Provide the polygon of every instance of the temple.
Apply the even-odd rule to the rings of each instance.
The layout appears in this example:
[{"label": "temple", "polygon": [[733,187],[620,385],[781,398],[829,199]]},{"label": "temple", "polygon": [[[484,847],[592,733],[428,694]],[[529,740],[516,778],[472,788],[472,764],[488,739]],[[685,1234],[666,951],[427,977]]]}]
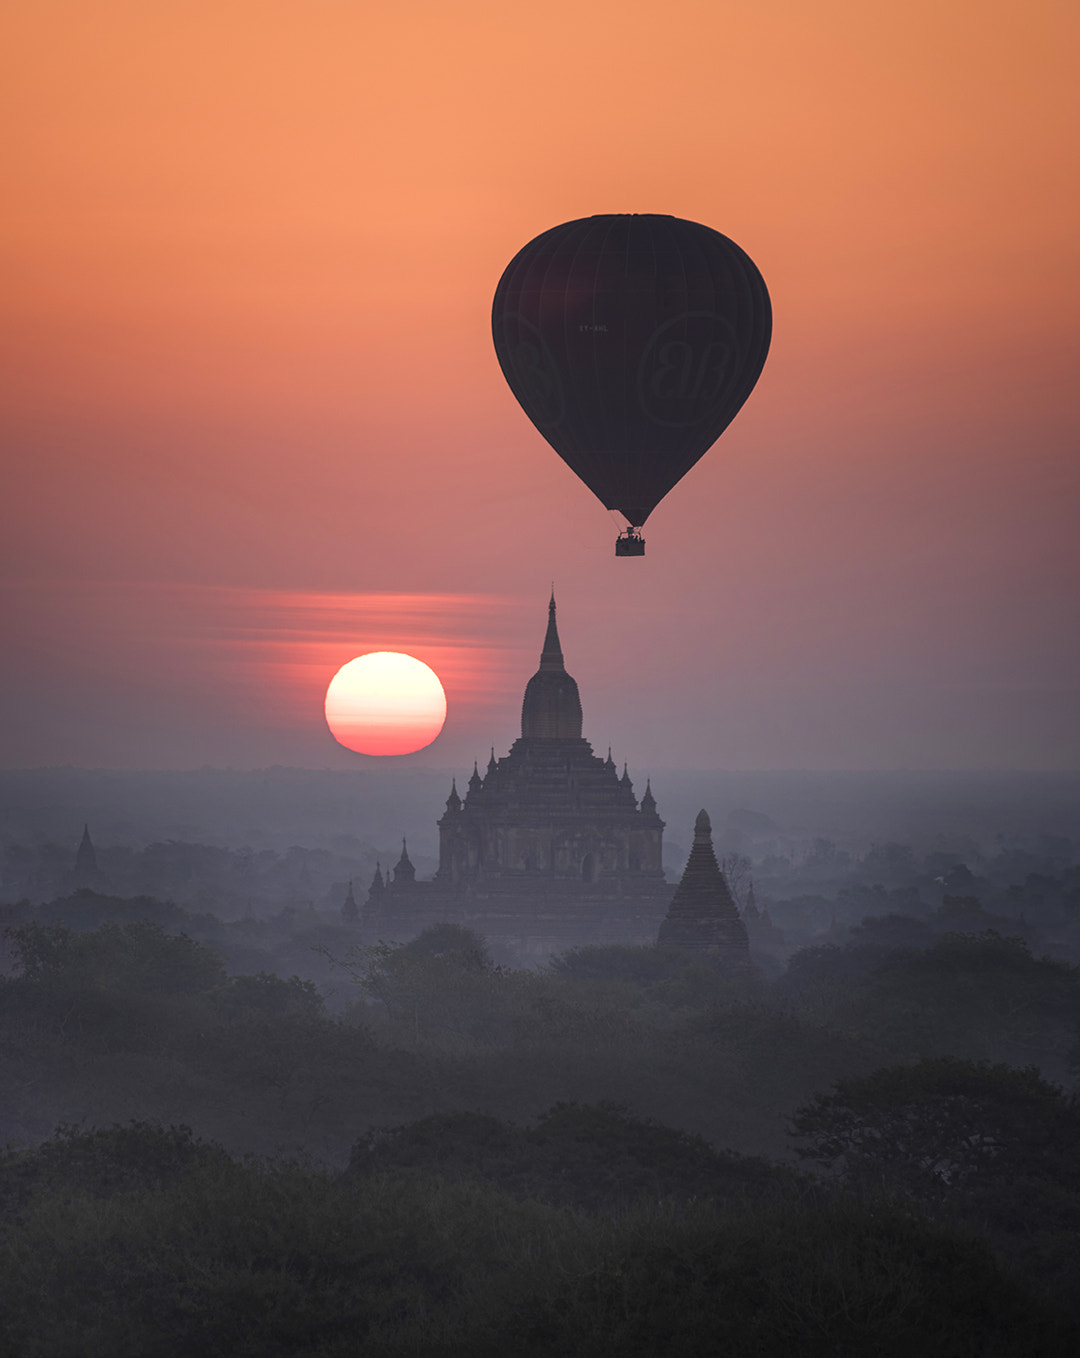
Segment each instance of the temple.
[{"label": "temple", "polygon": [[436,881],[449,889],[528,888],[533,884],[584,885],[616,893],[663,881],[662,838],[664,827],[648,784],[639,806],[625,766],[620,779],[609,752],[606,760],[597,757],[582,735],[582,710],[577,684],[566,671],[557,630],[555,601],[552,597],[539,669],[527,684],[522,707],[521,734],[506,757],[496,760],[494,750],[483,777],[475,766],[463,800],[453,785],[440,826],[440,863]]},{"label": "temple", "polygon": [[600,759],[582,734],[582,708],[577,684],[565,668],[552,595],[539,666],[523,693],[520,737],[501,760],[492,752],[483,775],[476,763],[462,797],[454,778],[439,829],[439,866],[433,881],[418,881],[403,837],[401,857],[390,873],[377,866],[362,912],[362,930],[370,941],[404,942],[431,924],[453,922],[482,933],[498,961],[533,962],[585,944],[660,945],[694,950],[740,969],[750,966],[747,930],[715,856],[707,813],[697,816],[693,848],[678,887],[665,882],[662,865],[663,825],[648,781],[639,803],[626,767],[620,775],[610,753]]},{"label": "temple", "polygon": [[610,754],[599,758],[582,734],[582,710],[578,686],[565,667],[552,596],[539,666],[524,690],[520,736],[502,759],[492,754],[483,774],[475,764],[462,797],[454,780],[439,823],[439,867],[433,882],[418,882],[405,848],[392,876],[378,873],[364,907],[365,933],[389,941],[408,939],[432,922],[453,921],[483,933],[498,956],[529,961],[585,943],[653,943],[673,892],[662,870],[663,823],[648,783],[639,803],[625,764],[621,776]]}]

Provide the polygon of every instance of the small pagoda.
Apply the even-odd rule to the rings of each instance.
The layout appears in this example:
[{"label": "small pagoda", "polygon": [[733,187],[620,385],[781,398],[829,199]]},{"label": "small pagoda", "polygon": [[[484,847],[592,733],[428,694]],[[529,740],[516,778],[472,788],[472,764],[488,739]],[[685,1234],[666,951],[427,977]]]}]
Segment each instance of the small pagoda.
[{"label": "small pagoda", "polygon": [[705,810],[700,810],[695,822],[693,846],[682,877],[659,930],[658,946],[677,947],[724,958],[747,967],[751,966],[747,930],[717,860],[712,841],[710,819]]}]

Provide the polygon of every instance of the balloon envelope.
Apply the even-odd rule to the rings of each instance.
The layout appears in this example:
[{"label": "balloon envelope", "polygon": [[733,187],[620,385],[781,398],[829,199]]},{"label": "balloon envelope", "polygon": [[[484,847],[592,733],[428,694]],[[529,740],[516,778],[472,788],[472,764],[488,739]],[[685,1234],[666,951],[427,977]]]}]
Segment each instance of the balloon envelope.
[{"label": "balloon envelope", "polygon": [[730,239],[703,225],[664,215],[598,215],[558,225],[529,242],[506,267],[495,293],[492,322],[496,354],[510,388],[537,429],[607,508],[620,511],[635,526],[642,525],[655,506],[720,436],[745,402],[763,367],[771,338],[771,305],[763,278],[751,259]]}]

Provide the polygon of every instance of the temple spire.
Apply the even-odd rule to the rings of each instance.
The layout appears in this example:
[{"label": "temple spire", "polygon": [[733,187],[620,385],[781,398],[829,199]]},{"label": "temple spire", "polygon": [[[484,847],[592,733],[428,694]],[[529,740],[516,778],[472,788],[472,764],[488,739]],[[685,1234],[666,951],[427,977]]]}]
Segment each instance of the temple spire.
[{"label": "temple spire", "polygon": [[522,709],[522,738],[559,739],[581,739],[582,731],[581,703],[576,682],[566,671],[557,627],[555,598],[552,591],[548,607],[548,621],[539,667],[526,687]]},{"label": "temple spire", "polygon": [[76,873],[96,873],[98,869],[95,850],[89,833],[88,824],[84,823],[84,831],[76,854],[75,869]]},{"label": "temple spire", "polygon": [[393,871],[394,884],[397,886],[415,881],[415,868],[408,856],[406,840],[403,835],[402,842],[402,854]]},{"label": "temple spire", "polygon": [[540,662],[540,671],[551,670],[565,672],[565,666],[556,621],[556,605],[553,588],[549,604],[548,622]]},{"label": "temple spire", "polygon": [[78,888],[99,888],[103,885],[104,879],[98,865],[95,849],[89,833],[88,825],[84,825],[83,834],[76,853],[74,868],[71,878],[72,884]]}]

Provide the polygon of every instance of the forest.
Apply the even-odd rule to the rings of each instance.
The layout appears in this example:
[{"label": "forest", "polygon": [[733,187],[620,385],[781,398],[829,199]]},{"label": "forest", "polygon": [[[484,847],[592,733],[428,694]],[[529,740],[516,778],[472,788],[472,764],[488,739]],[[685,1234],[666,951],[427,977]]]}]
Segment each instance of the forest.
[{"label": "forest", "polygon": [[538,969],[499,964],[482,937],[452,924],[433,927],[405,944],[362,943],[337,912],[224,920],[151,897],[118,897],[85,889],[47,903],[6,906],[7,971],[0,983],[3,1118],[0,1331],[10,1355],[176,1355],[795,1354],[1066,1355],[1080,1341],[1079,974],[1066,946],[1076,919],[1069,868],[1061,869],[1042,926],[988,912],[977,897],[941,891],[942,904],[869,917],[736,977],[711,958],[652,947],[588,946],[558,955]]}]

